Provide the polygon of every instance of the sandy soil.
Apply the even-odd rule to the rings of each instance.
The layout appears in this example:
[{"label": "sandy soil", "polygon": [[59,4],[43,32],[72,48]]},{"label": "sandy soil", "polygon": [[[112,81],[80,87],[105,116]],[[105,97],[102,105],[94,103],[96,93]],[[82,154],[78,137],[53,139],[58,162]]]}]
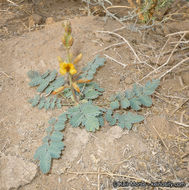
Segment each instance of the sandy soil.
[{"label": "sandy soil", "polygon": [[168,64],[159,71],[140,81],[144,77],[155,68],[164,64],[170,56],[173,49],[180,39],[180,35],[172,35],[162,52],[162,48],[168,39],[167,34],[182,31],[189,31],[189,24],[188,20],[178,21],[170,21],[162,26],[158,26],[153,30],[134,32],[125,29],[117,32],[124,37],[134,49],[141,60],[147,64],[138,63],[130,48],[125,44],[104,50],[108,46],[122,41],[117,36],[98,32],[96,31],[113,31],[121,27],[119,23],[110,19],[105,23],[102,17],[84,16],[71,19],[74,39],[73,54],[83,53],[83,61],[78,65],[79,70],[98,53],[102,56],[108,55],[127,66],[125,67],[107,58],[105,66],[100,69],[95,79],[105,91],[102,101],[113,93],[127,89],[136,82],[143,84],[149,79],[156,78],[167,72],[163,77],[159,88],[153,97],[153,107],[145,108],[139,113],[145,115],[145,121],[135,125],[131,131],[123,130],[117,126],[111,127],[107,124],[96,133],[88,133],[82,128],[74,128],[67,126],[64,132],[66,147],[60,160],[54,160],[50,174],[44,176],[37,168],[37,163],[33,158],[34,152],[41,144],[50,117],[57,116],[66,109],[51,111],[40,110],[31,107],[27,100],[35,95],[35,89],[28,86],[27,72],[32,69],[43,72],[49,69],[58,69],[57,56],[65,54],[61,41],[63,33],[62,22],[55,22],[45,26],[40,30],[25,32],[20,35],[5,37],[0,41],[0,124],[1,129],[0,136],[0,190],[12,189],[29,190],[61,190],[78,190],[113,189],[112,184],[114,180],[137,180],[158,181],[189,182],[189,136],[188,123],[189,104],[188,100],[189,94],[188,90],[189,82],[189,59],[185,62],[169,72],[168,71],[181,61],[189,56],[187,44],[189,33],[187,33],[183,39],[186,43],[179,43]]}]

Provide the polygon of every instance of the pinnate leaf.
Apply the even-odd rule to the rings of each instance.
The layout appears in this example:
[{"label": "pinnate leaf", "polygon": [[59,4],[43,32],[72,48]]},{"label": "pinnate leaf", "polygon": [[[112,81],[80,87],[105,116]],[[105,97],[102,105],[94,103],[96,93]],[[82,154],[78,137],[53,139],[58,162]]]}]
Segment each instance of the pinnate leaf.
[{"label": "pinnate leaf", "polygon": [[61,154],[61,149],[59,149],[56,145],[51,143],[48,149],[49,152],[52,158],[59,158]]},{"label": "pinnate leaf", "polygon": [[129,100],[130,102],[130,104],[131,108],[137,111],[141,109],[140,104],[141,106],[141,103],[139,99],[135,97]]},{"label": "pinnate leaf", "polygon": [[100,117],[103,111],[99,108],[100,107],[94,105],[90,102],[85,102],[87,103],[80,104],[71,108],[69,108],[67,112],[68,116],[69,120],[70,118],[70,123],[73,127],[77,127],[82,124],[83,125],[84,125],[87,131],[91,131],[93,132],[98,129],[99,129],[100,124],[98,118],[99,115]]},{"label": "pinnate leaf", "polygon": [[30,72],[29,70],[27,74],[30,79],[33,79],[40,76],[39,72],[30,70]]},{"label": "pinnate leaf", "polygon": [[79,112],[77,113],[72,115],[71,119],[70,120],[70,124],[73,126],[71,127],[76,127],[80,126],[81,122],[82,124],[83,116],[81,112]]},{"label": "pinnate leaf", "polygon": [[56,147],[58,149],[63,150],[64,148],[64,143],[61,141],[56,142],[58,141],[51,141],[51,146]]},{"label": "pinnate leaf", "polygon": [[152,82],[148,81],[145,85],[144,89],[143,90],[144,95],[152,95],[155,91],[155,89],[159,86],[160,80],[152,80]]},{"label": "pinnate leaf", "polygon": [[111,126],[115,125],[116,123],[116,118],[112,116],[113,112],[114,111],[110,109],[108,110],[107,111],[105,117],[105,118],[108,122],[110,125]]},{"label": "pinnate leaf", "polygon": [[95,116],[97,116],[101,113],[98,107],[90,103],[87,103],[83,104],[80,106],[81,110],[84,115]]},{"label": "pinnate leaf", "polygon": [[99,116],[98,119],[99,125],[100,127],[104,126],[104,120],[103,116]]},{"label": "pinnate leaf", "polygon": [[127,115],[127,120],[132,123],[140,122],[144,120],[144,116],[139,115],[135,114],[131,113],[133,112],[128,112]]},{"label": "pinnate leaf", "polygon": [[64,129],[65,127],[65,123],[60,120],[57,122],[56,123],[54,126],[54,128],[56,131],[60,131]]},{"label": "pinnate leaf", "polygon": [[51,136],[51,140],[54,141],[61,141],[63,138],[63,134],[62,133],[58,131],[54,131]]},{"label": "pinnate leaf", "polygon": [[122,128],[126,128],[125,127],[130,130],[132,128],[132,124],[139,122],[144,120],[144,117],[143,116],[134,114],[130,112],[127,113],[129,114],[121,114],[123,115],[117,114],[118,121],[118,125]]},{"label": "pinnate leaf", "polygon": [[85,93],[85,99],[96,99],[100,94],[101,96],[101,93],[93,89],[90,90]]},{"label": "pinnate leaf", "polygon": [[116,100],[110,103],[110,105],[111,109],[114,110],[119,108],[120,107],[119,102],[120,101]]},{"label": "pinnate leaf", "polygon": [[44,152],[48,151],[47,150],[47,148],[46,144],[45,144],[41,146],[35,151],[34,158],[36,160],[40,160],[41,156],[43,156]]},{"label": "pinnate leaf", "polygon": [[40,170],[45,174],[49,172],[51,165],[51,159],[52,159],[49,151],[45,151],[47,152],[44,152],[40,159]]},{"label": "pinnate leaf", "polygon": [[143,105],[147,107],[150,107],[152,104],[152,100],[149,96],[145,95],[143,95],[139,97],[139,99],[142,104]]},{"label": "pinnate leaf", "polygon": [[92,80],[94,76],[94,75],[99,67],[104,65],[105,60],[104,58],[100,58],[98,55],[93,61],[88,63],[83,69],[83,74],[79,76],[81,77],[79,78],[84,78],[88,80]]},{"label": "pinnate leaf", "polygon": [[121,108],[125,109],[129,107],[130,105],[130,103],[128,99],[127,98],[123,98],[123,100],[122,98],[120,104],[121,102]]},{"label": "pinnate leaf", "polygon": [[85,127],[87,131],[96,132],[94,131],[99,129],[99,122],[98,118],[92,116],[88,116],[85,121],[84,124],[85,122]]}]

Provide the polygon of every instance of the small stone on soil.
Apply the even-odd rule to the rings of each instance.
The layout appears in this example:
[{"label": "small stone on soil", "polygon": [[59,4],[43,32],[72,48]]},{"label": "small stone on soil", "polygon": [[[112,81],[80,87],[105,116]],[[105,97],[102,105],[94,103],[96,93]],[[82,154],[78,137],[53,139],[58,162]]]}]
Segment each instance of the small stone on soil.
[{"label": "small stone on soil", "polygon": [[36,175],[37,171],[37,166],[31,162],[24,160],[15,156],[3,156],[0,160],[0,166],[1,170],[0,175],[0,188],[7,190],[20,187],[29,183],[33,180]]}]

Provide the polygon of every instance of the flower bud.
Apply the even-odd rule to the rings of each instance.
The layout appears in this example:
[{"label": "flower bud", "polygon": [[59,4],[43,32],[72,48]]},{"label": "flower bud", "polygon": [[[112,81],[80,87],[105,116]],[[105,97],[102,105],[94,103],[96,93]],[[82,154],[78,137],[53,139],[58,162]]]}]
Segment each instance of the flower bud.
[{"label": "flower bud", "polygon": [[55,94],[59,93],[65,89],[65,86],[61,86],[63,87],[60,87],[52,92],[53,95],[57,95]]},{"label": "flower bud", "polygon": [[74,59],[73,64],[74,64],[78,63],[82,58],[82,54],[81,53]]},{"label": "flower bud", "polygon": [[88,83],[92,81],[88,79],[80,79],[78,80],[77,81],[78,84],[83,83]]},{"label": "flower bud", "polygon": [[72,83],[73,88],[78,92],[80,93],[80,88],[79,87],[76,83]]},{"label": "flower bud", "polygon": [[68,42],[68,45],[70,48],[73,44],[73,38],[70,34]]},{"label": "flower bud", "polygon": [[66,33],[69,34],[71,34],[72,30],[71,28],[71,24],[70,21],[66,21],[64,24],[64,28]]},{"label": "flower bud", "polygon": [[62,44],[63,42],[64,46],[67,46],[67,36],[65,34],[62,39]]},{"label": "flower bud", "polygon": [[62,39],[62,43],[63,43],[65,47],[70,48],[73,44],[73,37],[70,35],[65,34]]}]

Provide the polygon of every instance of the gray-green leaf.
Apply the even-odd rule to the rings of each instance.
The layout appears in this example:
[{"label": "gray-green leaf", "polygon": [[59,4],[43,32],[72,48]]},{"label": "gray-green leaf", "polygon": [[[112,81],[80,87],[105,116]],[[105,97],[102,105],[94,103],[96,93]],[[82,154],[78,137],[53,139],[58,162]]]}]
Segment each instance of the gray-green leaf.
[{"label": "gray-green leaf", "polygon": [[147,107],[150,107],[152,104],[152,100],[149,96],[143,95],[139,97],[139,99],[142,104],[143,105]]},{"label": "gray-green leaf", "polygon": [[129,100],[130,101],[130,105],[132,108],[133,109],[137,111],[141,109],[140,104],[141,106],[141,103],[138,98],[135,97]]},{"label": "gray-green leaf", "polygon": [[121,107],[124,109],[128,108],[130,105],[130,103],[128,99],[126,98],[121,99],[121,100],[120,104],[121,102]]},{"label": "gray-green leaf", "polygon": [[145,95],[152,95],[157,87],[159,86],[160,80],[152,80],[152,82],[149,81],[146,83],[144,88],[143,91]]},{"label": "gray-green leaf", "polygon": [[89,131],[96,132],[94,131],[99,129],[99,123],[98,118],[94,117],[91,116],[90,118],[90,116],[86,118],[85,125],[86,130]]},{"label": "gray-green leaf", "polygon": [[41,171],[45,174],[49,172],[51,165],[51,156],[49,152],[48,151],[44,153],[44,154],[40,159],[40,167]]},{"label": "gray-green leaf", "polygon": [[120,107],[119,102],[120,101],[116,100],[110,103],[110,105],[111,109],[114,110],[119,108]]}]

